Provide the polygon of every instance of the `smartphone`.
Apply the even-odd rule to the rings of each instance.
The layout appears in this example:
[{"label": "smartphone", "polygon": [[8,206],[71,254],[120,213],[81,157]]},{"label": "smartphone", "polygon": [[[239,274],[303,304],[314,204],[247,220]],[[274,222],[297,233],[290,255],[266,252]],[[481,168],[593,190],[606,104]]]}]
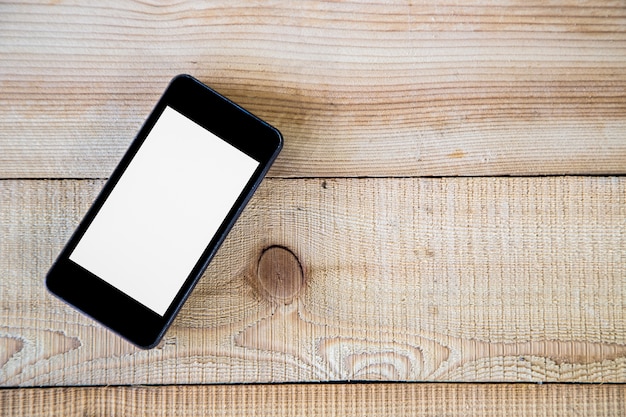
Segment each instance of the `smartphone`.
[{"label": "smartphone", "polygon": [[49,291],[139,347],[146,348],[156,347],[281,149],[283,141],[279,131],[188,75],[179,75],[173,79],[91,207],[47,274],[46,284]]}]

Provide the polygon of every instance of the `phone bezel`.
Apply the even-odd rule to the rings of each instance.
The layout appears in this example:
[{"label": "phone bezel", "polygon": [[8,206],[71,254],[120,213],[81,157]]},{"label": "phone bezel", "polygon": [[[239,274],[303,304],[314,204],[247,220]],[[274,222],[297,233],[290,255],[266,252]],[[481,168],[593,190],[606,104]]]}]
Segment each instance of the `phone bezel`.
[{"label": "phone bezel", "polygon": [[[283,139],[279,131],[189,75],[182,74],[172,80],[141,128],[125,154],[47,274],[46,285],[49,291],[134,344],[142,348],[151,348],[158,344],[254,192],[282,148]],[[163,316],[158,314],[69,259],[70,255],[110,194],[157,121],[167,105],[225,141],[258,161],[259,165],[225,218]]]}]

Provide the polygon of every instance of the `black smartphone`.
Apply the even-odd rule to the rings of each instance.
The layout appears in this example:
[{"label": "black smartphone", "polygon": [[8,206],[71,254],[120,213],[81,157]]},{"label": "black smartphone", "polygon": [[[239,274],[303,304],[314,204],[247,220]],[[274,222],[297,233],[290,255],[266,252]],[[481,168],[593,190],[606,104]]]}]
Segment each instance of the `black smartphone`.
[{"label": "black smartphone", "polygon": [[179,75],[173,79],[101,192],[48,273],[46,283],[49,291],[93,318],[139,347],[148,348],[156,346],[173,320],[239,215],[280,151],[283,141],[279,131],[188,75]]}]

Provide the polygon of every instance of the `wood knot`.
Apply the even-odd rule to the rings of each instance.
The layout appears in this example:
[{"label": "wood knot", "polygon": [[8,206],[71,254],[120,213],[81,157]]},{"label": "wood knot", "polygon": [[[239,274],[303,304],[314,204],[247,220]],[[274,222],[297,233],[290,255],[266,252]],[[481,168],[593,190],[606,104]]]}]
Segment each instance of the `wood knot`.
[{"label": "wood knot", "polygon": [[268,299],[285,304],[290,304],[297,296],[304,285],[304,275],[302,266],[296,255],[292,251],[285,247],[281,246],[270,246],[264,250],[260,257],[258,262],[257,275],[260,289]]}]

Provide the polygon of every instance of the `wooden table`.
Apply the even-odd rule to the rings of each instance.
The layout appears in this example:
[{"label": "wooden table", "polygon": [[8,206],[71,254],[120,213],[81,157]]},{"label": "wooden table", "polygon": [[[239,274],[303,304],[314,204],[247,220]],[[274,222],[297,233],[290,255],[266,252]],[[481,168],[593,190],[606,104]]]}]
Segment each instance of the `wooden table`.
[{"label": "wooden table", "polygon": [[[0,3],[0,385],[0,415],[253,415],[493,415],[626,415],[626,344],[626,5],[624,1],[450,2],[436,0],[411,2],[166,2],[162,5],[122,1]],[[44,275],[170,79],[178,73],[192,74],[277,127],[285,134],[285,149],[163,341],[154,350],[140,351],[46,293]]]}]

